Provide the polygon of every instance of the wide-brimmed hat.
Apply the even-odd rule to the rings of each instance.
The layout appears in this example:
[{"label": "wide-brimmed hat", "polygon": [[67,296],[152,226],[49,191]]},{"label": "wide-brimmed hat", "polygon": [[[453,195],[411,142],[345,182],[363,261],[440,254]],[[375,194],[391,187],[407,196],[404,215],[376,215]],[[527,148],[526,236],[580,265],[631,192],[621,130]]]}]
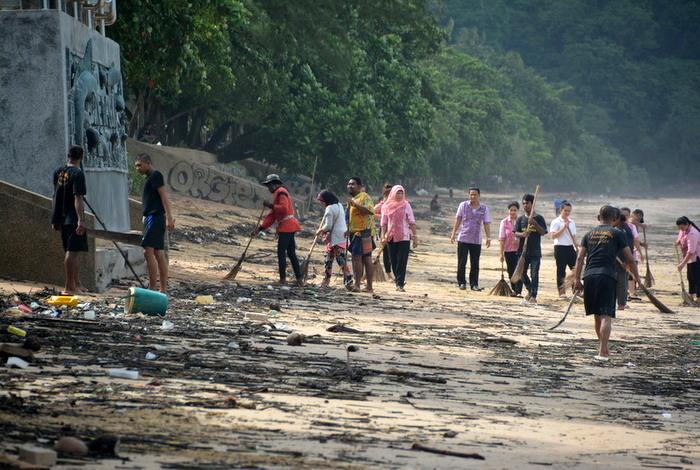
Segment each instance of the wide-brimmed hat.
[{"label": "wide-brimmed hat", "polygon": [[272,183],[277,183],[282,184],[282,182],[277,174],[269,174],[264,181],[262,181],[261,185],[266,185]]}]

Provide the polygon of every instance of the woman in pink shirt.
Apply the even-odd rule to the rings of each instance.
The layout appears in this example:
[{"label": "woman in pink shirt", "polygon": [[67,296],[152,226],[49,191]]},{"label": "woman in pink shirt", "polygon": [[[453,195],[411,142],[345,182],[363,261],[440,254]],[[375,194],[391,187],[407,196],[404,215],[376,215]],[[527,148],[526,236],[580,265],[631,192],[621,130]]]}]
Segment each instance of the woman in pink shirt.
[{"label": "woman in pink shirt", "polygon": [[399,185],[394,185],[381,208],[381,238],[383,243],[387,243],[391,260],[391,265],[397,290],[404,292],[406,270],[412,239],[414,249],[417,245],[416,224],[412,209],[405,197],[405,189]]},{"label": "woman in pink shirt", "polygon": [[700,230],[687,216],[683,216],[677,219],[676,224],[679,229],[679,233],[676,242],[680,247],[684,256],[677,268],[680,272],[683,268],[687,266],[687,276],[689,287],[689,292],[696,302],[700,299]]},{"label": "woman in pink shirt", "polygon": [[[383,187],[383,193],[381,199],[374,207],[374,215],[381,227],[381,213],[382,207],[387,200],[391,190],[393,186],[389,183],[385,183]],[[386,276],[392,281],[392,271],[391,262],[389,254],[389,250],[385,248],[382,250],[383,264]]]},{"label": "woman in pink shirt", "polygon": [[[499,232],[500,252],[500,259],[501,263],[506,262],[507,269],[509,280],[512,276],[518,263],[518,255],[519,241],[514,234],[514,228],[518,217],[518,213],[520,206],[516,200],[508,204],[509,215],[500,222]],[[515,296],[520,296],[522,289],[522,281],[515,284],[511,283],[512,288]]]}]

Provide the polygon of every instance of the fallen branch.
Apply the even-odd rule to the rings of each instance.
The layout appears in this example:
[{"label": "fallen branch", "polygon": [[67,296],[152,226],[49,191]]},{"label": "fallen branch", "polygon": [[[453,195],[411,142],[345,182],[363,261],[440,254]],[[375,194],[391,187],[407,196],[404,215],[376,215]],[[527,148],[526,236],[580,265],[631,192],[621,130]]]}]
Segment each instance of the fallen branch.
[{"label": "fallen branch", "polygon": [[426,446],[416,442],[412,445],[411,450],[418,450],[431,453],[442,455],[483,460],[486,458],[477,453],[466,453],[454,451],[439,449]]}]

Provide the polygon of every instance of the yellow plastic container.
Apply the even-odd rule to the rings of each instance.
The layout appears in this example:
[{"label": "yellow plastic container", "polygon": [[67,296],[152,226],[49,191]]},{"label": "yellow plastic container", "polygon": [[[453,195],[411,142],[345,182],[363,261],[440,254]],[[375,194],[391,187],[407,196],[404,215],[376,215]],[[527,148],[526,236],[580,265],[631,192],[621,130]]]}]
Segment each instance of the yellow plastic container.
[{"label": "yellow plastic container", "polygon": [[19,328],[9,325],[7,328],[8,333],[16,335],[22,337],[26,337],[27,333],[23,330]]},{"label": "yellow plastic container", "polygon": [[77,296],[51,296],[47,302],[50,305],[56,307],[63,306],[76,307],[80,302]]}]

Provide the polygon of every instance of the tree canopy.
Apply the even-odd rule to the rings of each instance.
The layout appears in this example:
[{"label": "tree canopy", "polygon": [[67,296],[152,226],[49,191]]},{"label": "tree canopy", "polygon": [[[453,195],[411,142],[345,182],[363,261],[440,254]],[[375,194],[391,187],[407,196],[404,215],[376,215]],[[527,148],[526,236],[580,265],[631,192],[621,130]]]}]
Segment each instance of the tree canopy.
[{"label": "tree canopy", "polygon": [[355,173],[370,182],[432,180],[443,185],[462,185],[498,177],[517,185],[545,184],[552,189],[603,191],[646,187],[649,173],[661,178],[690,178],[691,164],[698,160],[700,138],[698,76],[699,9],[695,2],[632,1],[448,0],[436,4],[420,0],[285,2],[278,0],[120,0],[120,18],[108,33],[121,44],[132,134],[151,122],[163,144],[202,148],[216,153],[222,162],[250,157],[272,163],[290,172],[309,172],[318,159],[318,178],[324,184],[337,185]]}]

